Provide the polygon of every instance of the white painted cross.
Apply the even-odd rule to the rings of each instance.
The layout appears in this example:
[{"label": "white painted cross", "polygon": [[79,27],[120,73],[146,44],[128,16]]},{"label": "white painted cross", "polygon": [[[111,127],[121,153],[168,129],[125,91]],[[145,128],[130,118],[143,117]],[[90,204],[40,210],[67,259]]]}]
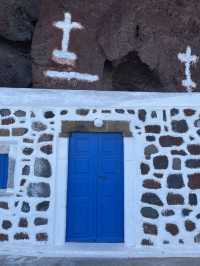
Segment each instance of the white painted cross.
[{"label": "white painted cross", "polygon": [[[63,37],[62,41],[61,50],[55,49],[53,52],[52,60],[59,64],[71,66],[74,66],[77,59],[77,55],[74,53],[69,51],[69,46],[70,34],[73,29],[79,29],[79,30],[83,29],[83,27],[80,23],[76,22],[72,22],[71,14],[69,13],[65,13],[64,16],[64,21],[59,21],[54,23],[53,25],[63,31]],[[97,75],[93,75],[86,73],[81,73],[73,71],[74,72],[67,71],[63,71],[49,70],[44,72],[45,76],[52,78],[59,79],[64,79],[71,80],[73,79],[77,80],[90,82],[94,82],[99,80],[99,78]]]},{"label": "white painted cross", "polygon": [[[75,61],[77,58],[76,54],[68,51],[69,47],[70,34],[73,29],[79,29],[79,30],[83,29],[83,27],[80,23],[76,22],[72,22],[71,15],[70,13],[65,13],[65,17],[64,21],[59,21],[54,23],[53,25],[58,28],[62,30],[63,32],[62,46],[62,50],[57,50],[57,49],[53,51],[53,56],[55,60],[62,64],[69,63],[68,60],[71,61]],[[66,59],[66,63],[65,61]]]},{"label": "white painted cross", "polygon": [[192,55],[191,51],[191,47],[188,46],[186,52],[187,53],[179,53],[178,55],[178,59],[183,63],[185,63],[185,73],[186,79],[182,81],[182,85],[187,88],[188,93],[189,92],[192,92],[192,89],[195,88],[196,88],[196,83],[192,81],[191,75],[191,71],[190,69],[192,64],[193,64],[197,63],[198,59],[199,58],[195,55]]}]

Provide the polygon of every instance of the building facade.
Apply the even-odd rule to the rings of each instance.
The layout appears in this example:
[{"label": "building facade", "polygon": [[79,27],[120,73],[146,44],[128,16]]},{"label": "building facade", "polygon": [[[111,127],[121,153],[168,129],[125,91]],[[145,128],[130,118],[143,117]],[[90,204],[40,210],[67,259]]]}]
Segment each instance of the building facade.
[{"label": "building facade", "polygon": [[82,254],[93,254],[119,256],[161,256],[198,255],[200,240],[200,213],[199,209],[200,171],[200,115],[198,94],[170,94],[117,92],[33,90],[25,89],[1,89],[0,94],[0,206],[0,254],[9,254],[14,252],[46,254],[68,255],[72,252]]}]

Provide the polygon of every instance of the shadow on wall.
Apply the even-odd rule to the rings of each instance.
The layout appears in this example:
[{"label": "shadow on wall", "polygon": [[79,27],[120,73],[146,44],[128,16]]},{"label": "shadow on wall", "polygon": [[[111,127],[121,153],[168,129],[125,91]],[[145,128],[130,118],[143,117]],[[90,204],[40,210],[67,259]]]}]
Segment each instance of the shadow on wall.
[{"label": "shadow on wall", "polygon": [[162,90],[162,85],[158,75],[155,71],[150,69],[150,68],[147,64],[143,63],[138,55],[136,51],[132,51],[122,58],[118,60],[112,61],[106,60],[104,66],[104,73],[103,77],[106,82],[111,85],[114,90],[143,91],[149,91]]}]

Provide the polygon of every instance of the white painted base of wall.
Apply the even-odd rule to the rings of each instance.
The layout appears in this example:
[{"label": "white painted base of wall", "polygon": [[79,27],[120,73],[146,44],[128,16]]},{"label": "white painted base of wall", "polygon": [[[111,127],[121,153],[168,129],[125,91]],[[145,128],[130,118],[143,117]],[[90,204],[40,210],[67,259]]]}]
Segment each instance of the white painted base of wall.
[{"label": "white painted base of wall", "polygon": [[167,257],[182,258],[180,257],[189,258],[198,258],[199,254],[198,250],[193,249],[189,250],[180,249],[179,252],[177,249],[173,249],[173,247],[162,249],[147,247],[149,248],[140,248],[126,247],[122,244],[70,244],[72,243],[57,247],[53,246],[44,246],[46,245],[38,246],[33,246],[26,244],[26,246],[12,245],[5,245],[1,248],[0,252],[0,256],[22,257],[29,256],[27,257],[48,258],[64,258],[62,257],[71,258],[132,258],[147,258],[145,257],[154,258],[162,258]]}]

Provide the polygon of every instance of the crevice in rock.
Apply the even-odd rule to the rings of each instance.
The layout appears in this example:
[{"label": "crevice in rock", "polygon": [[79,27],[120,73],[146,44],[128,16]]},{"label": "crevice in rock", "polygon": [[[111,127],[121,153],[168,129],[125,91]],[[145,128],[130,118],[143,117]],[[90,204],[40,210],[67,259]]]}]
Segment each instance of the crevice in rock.
[{"label": "crevice in rock", "polygon": [[[117,60],[112,61],[106,60],[104,64],[104,69],[103,73],[104,81],[111,84],[113,90],[137,91],[162,91],[162,85],[158,73],[150,69],[150,67],[141,60],[136,51],[132,51],[122,58]],[[139,25],[136,29],[136,33],[139,38]]]}]

